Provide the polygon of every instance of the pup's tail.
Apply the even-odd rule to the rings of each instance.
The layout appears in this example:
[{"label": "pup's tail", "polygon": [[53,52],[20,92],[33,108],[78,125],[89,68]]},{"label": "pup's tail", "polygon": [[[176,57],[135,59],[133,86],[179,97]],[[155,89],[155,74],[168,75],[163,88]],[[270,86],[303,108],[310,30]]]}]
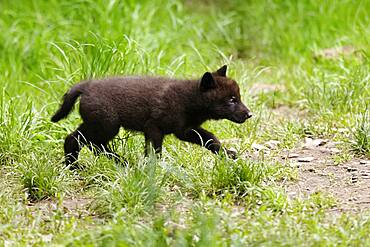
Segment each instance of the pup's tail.
[{"label": "pup's tail", "polygon": [[51,119],[52,122],[57,122],[62,119],[67,117],[67,116],[71,111],[73,108],[74,104],[79,96],[83,93],[83,89],[86,84],[87,83],[81,83],[72,87],[63,97],[63,101],[59,109],[54,115]]}]

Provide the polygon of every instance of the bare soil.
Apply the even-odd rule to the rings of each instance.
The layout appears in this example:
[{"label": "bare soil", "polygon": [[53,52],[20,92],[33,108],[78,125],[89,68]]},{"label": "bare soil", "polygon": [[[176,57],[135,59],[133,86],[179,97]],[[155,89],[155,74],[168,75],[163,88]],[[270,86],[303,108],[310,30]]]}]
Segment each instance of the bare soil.
[{"label": "bare soil", "polygon": [[71,217],[73,216],[78,218],[82,218],[88,216],[93,216],[91,212],[88,210],[91,204],[92,200],[87,198],[65,198],[63,201],[59,202],[55,200],[45,200],[35,203],[29,204],[28,207],[35,213],[41,213],[43,217],[50,217],[54,213],[60,210],[62,210],[64,214]]},{"label": "bare soil", "polygon": [[[335,147],[335,143],[329,141],[325,141],[320,145],[304,145],[293,152],[283,157],[292,161],[298,166],[298,179],[295,181],[286,181],[283,185],[288,195],[292,198],[304,198],[313,193],[320,192],[331,195],[337,200],[337,206],[332,210],[343,211],[360,211],[370,208],[370,160],[366,159],[354,158],[337,165],[333,157],[339,155],[340,151]],[[310,140],[311,143],[316,141]]]}]

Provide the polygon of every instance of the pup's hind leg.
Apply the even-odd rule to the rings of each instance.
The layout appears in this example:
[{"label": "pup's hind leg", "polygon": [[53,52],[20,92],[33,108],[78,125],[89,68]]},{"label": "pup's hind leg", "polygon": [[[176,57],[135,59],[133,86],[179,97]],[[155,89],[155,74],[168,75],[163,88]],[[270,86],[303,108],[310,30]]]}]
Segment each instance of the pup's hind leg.
[{"label": "pup's hind leg", "polygon": [[83,146],[86,142],[84,135],[84,131],[85,127],[83,123],[77,129],[66,137],[64,145],[65,161],[66,165],[69,165],[75,162],[78,158],[79,153]]},{"label": "pup's hind leg", "polygon": [[120,127],[107,126],[103,126],[99,124],[93,123],[83,123],[78,127],[76,131],[67,136],[64,147],[66,164],[68,165],[71,164],[77,160],[80,151],[84,145],[88,145],[89,149],[94,151],[95,154],[98,154],[104,151],[105,154],[109,154],[108,157],[119,157],[114,152],[110,150],[108,146],[108,142],[118,133]]}]

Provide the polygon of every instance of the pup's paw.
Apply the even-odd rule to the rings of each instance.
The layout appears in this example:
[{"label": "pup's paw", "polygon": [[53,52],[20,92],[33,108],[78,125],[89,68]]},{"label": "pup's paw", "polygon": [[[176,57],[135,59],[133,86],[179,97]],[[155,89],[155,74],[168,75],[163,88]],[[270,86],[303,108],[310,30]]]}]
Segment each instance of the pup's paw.
[{"label": "pup's paw", "polygon": [[227,155],[227,157],[228,157],[235,160],[236,158],[237,160],[238,156],[236,150],[232,149],[225,149],[225,151]]}]

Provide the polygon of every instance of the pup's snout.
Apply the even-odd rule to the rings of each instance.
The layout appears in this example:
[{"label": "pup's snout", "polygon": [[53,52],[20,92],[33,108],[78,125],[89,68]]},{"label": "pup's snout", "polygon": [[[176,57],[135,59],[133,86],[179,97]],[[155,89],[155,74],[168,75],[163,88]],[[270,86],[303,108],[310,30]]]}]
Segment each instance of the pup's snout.
[{"label": "pup's snout", "polygon": [[251,118],[253,116],[252,112],[250,112],[248,111],[245,116],[247,120],[248,119]]},{"label": "pup's snout", "polygon": [[248,112],[244,112],[240,115],[239,116],[238,120],[235,122],[241,123],[245,122],[247,119],[251,118],[253,114],[251,112],[247,111]]},{"label": "pup's snout", "polygon": [[240,104],[240,107],[234,115],[233,113],[233,116],[231,120],[238,123],[242,123],[253,116],[252,112],[243,104]]}]

